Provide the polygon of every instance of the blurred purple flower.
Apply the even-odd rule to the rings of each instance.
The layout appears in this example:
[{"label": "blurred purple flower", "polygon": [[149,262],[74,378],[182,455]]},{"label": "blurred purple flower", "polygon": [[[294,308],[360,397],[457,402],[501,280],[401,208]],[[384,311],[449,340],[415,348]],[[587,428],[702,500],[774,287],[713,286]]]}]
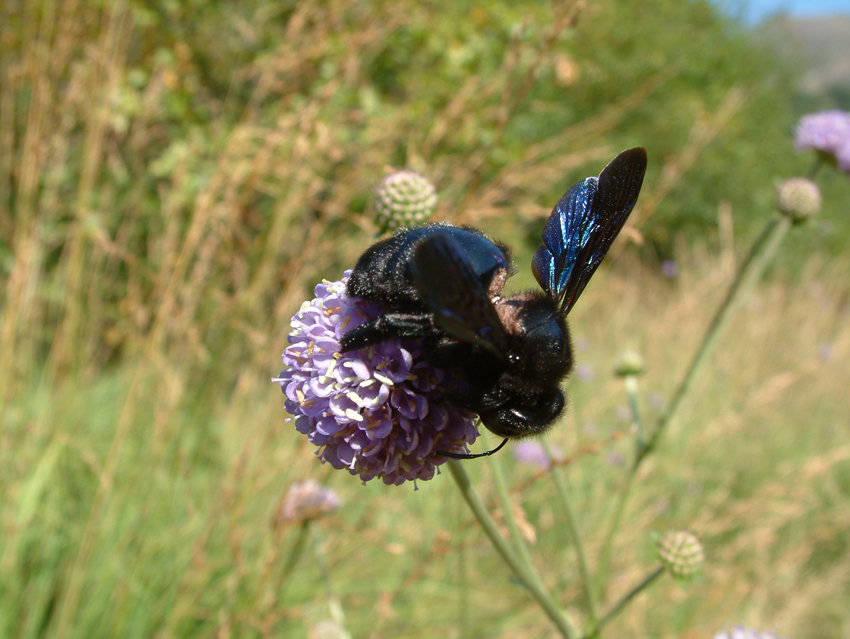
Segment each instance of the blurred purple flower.
[{"label": "blurred purple flower", "polygon": [[826,156],[831,160],[837,163],[839,169],[844,172],[850,174],[850,113],[836,110],[815,113],[803,117],[797,126],[795,138],[795,145],[798,151],[813,149]]},{"label": "blurred purple flower", "polygon": [[616,451],[609,451],[606,455],[606,462],[611,466],[616,467],[623,466],[625,462],[625,457],[620,453]]},{"label": "blurred purple flower", "polygon": [[309,479],[292,484],[287,491],[279,511],[278,520],[282,524],[295,523],[316,518],[334,511],[340,506],[340,499],[334,491],[321,485],[313,479]]},{"label": "blurred purple flower", "polygon": [[674,260],[669,259],[663,261],[661,265],[661,271],[664,276],[671,279],[676,277],[679,272],[679,268],[677,262]]},{"label": "blurred purple flower", "polygon": [[315,287],[316,298],[303,304],[292,320],[288,346],[283,354],[283,362],[288,368],[272,381],[279,382],[286,397],[284,404],[287,411],[294,416],[296,429],[318,447],[317,456],[337,469],[344,468],[364,481],[379,477],[388,485],[433,478],[437,467],[449,459],[437,451],[463,453],[478,436],[474,414],[441,402],[443,372],[420,360],[420,352],[414,341],[390,341],[346,353],[340,352],[339,340],[346,331],[383,313],[377,305],[346,296],[345,284],[351,271],[346,271],[341,281],[324,281]]},{"label": "blurred purple flower", "polygon": [[576,376],[580,379],[584,381],[591,381],[595,376],[595,371],[593,367],[587,364],[579,364],[576,368]]},{"label": "blurred purple flower", "polygon": [[761,632],[739,626],[728,632],[720,632],[715,635],[713,639],[780,639],[774,632]]},{"label": "blurred purple flower", "polygon": [[[513,448],[514,454],[518,462],[528,465],[535,466],[542,469],[548,469],[551,465],[548,457],[542,444],[536,441],[519,441]],[[558,461],[563,458],[561,452],[555,448],[551,448],[554,460]]]}]

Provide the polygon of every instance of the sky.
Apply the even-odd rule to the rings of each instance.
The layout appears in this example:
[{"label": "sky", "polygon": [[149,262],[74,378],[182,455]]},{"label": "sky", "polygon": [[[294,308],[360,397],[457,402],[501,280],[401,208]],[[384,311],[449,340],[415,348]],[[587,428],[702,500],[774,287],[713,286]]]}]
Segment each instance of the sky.
[{"label": "sky", "polygon": [[754,24],[780,11],[796,16],[810,16],[839,13],[850,14],[850,0],[720,0],[721,5],[729,7],[744,7],[744,13],[749,23]]}]

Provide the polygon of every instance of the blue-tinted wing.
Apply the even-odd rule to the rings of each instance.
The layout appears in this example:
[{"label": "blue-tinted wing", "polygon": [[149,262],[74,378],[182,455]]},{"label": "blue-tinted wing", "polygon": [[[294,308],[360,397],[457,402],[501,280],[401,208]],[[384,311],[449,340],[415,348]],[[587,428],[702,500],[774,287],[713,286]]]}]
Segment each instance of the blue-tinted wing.
[{"label": "blue-tinted wing", "polygon": [[506,351],[506,335],[493,303],[484,287],[476,275],[471,262],[460,243],[448,234],[441,234],[430,237],[417,245],[411,263],[414,284],[428,309],[434,314],[436,323],[450,335],[465,342],[481,346],[500,358],[504,358]]},{"label": "blue-tinted wing", "polygon": [[608,251],[632,210],[638,198],[647,164],[646,150],[638,147],[622,152],[605,167],[598,178],[590,177],[575,185],[563,196],[553,210],[544,228],[541,245],[533,257],[532,269],[539,284],[547,292],[561,302],[562,312],[568,313]]}]

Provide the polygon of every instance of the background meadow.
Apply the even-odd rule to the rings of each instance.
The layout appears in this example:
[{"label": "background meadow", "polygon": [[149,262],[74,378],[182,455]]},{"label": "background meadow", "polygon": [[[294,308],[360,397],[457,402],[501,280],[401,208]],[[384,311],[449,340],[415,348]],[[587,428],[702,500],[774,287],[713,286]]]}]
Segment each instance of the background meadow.
[{"label": "background meadow", "polygon": [[[550,208],[570,184],[598,170],[623,147],[647,146],[651,165],[632,221],[570,316],[578,368],[567,384],[571,409],[547,440],[568,459],[564,469],[592,566],[597,561],[634,445],[623,382],[612,373],[622,351],[638,350],[648,367],[640,382],[642,412],[650,422],[663,411],[749,246],[772,212],[775,184],[810,169],[812,157],[793,153],[794,72],[706,2],[607,0],[559,3],[299,2],[3,2],[0,15],[0,631],[2,637],[308,637],[340,605],[351,637],[554,637],[554,629],[500,562],[445,473],[414,488],[367,484],[316,462],[312,446],[285,421],[277,375],[291,317],[321,278],[336,279],[375,238],[368,207],[372,189],[391,168],[414,168],[431,178],[440,193],[437,218],[477,226],[515,246],[516,287],[531,287],[530,257]],[[705,637],[741,623],[795,638],[850,638],[850,373],[850,262],[848,257],[850,182],[838,172],[820,171],[824,210],[810,225],[792,229],[768,275],[741,309],[653,457],[642,468],[615,544],[608,599],[614,601],[657,565],[651,533],[686,528],[701,537],[708,555],[704,575],[686,587],[665,576],[604,631],[607,636]],[[548,473],[517,464],[509,449],[501,453],[515,505],[542,578],[565,606],[581,614],[577,569]],[[309,476],[335,489],[344,504],[315,525],[307,541],[277,519],[287,487]],[[463,465],[499,520],[488,464],[480,459]]]}]

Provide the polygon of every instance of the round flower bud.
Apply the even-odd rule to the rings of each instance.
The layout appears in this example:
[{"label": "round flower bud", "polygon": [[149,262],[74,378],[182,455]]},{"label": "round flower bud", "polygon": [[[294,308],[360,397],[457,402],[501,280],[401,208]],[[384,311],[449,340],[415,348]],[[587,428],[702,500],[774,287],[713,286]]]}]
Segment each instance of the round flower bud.
[{"label": "round flower bud", "polygon": [[423,223],[433,215],[437,200],[436,188],[428,179],[413,171],[403,170],[391,174],[384,178],[376,189],[374,199],[375,219],[382,232]]},{"label": "round flower bud", "polygon": [[799,223],[804,221],[818,212],[821,206],[821,197],[820,192],[816,184],[806,178],[792,178],[782,182],[778,187],[776,193],[777,208],[783,213],[791,217],[793,221]]},{"label": "round flower bud", "polygon": [[622,377],[642,375],[645,371],[645,364],[640,354],[634,351],[625,351],[620,357],[615,370],[615,374]]},{"label": "round flower bud", "polygon": [[687,579],[698,573],[705,561],[705,556],[703,547],[699,540],[691,533],[682,531],[670,531],[661,536],[657,543],[657,552],[665,568],[675,577],[681,579]]}]

